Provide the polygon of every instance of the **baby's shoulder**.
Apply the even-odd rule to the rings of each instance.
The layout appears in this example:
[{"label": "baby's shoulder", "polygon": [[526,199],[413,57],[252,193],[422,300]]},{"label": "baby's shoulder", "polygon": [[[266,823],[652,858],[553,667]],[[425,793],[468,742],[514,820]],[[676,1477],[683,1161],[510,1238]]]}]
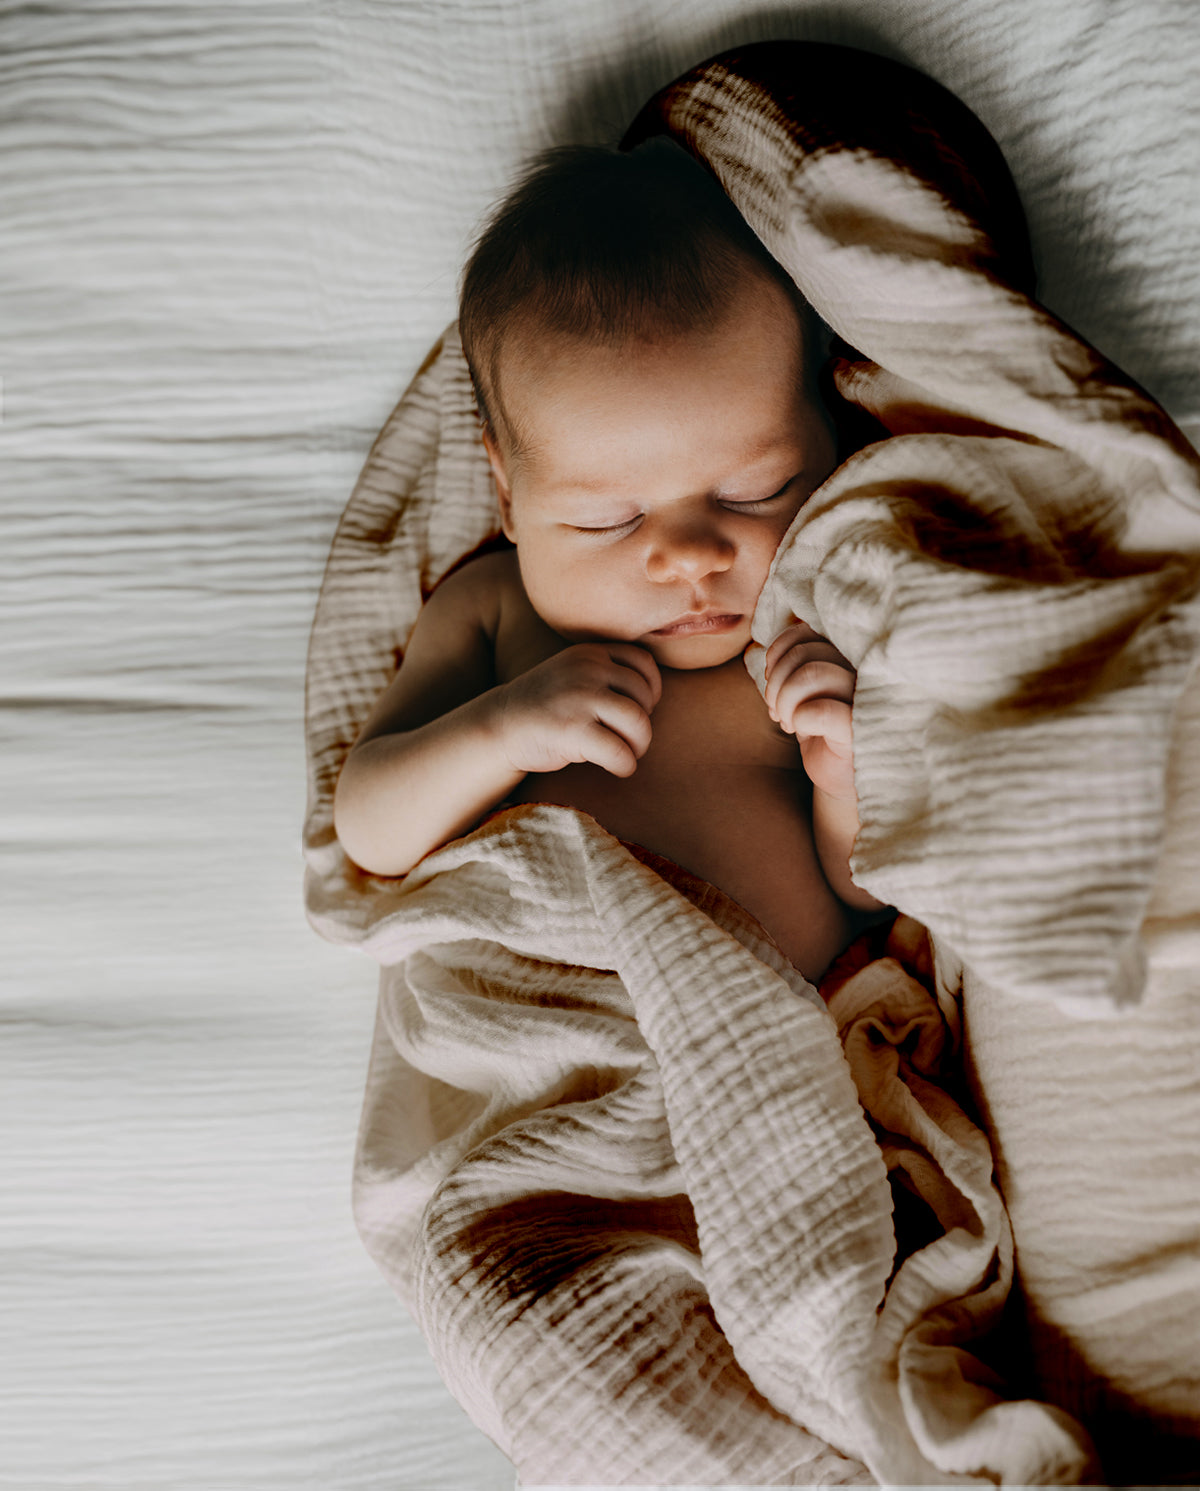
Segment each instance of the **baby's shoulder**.
[{"label": "baby's shoulder", "polygon": [[497,681],[505,684],[569,645],[536,612],[525,591],[515,548],[488,552],[472,557],[449,574],[433,593],[425,610],[432,613],[425,629],[427,636],[436,624],[440,634],[452,632],[459,637],[469,628],[476,646],[490,648]]},{"label": "baby's shoulder", "polygon": [[452,608],[470,615],[489,636],[494,638],[506,601],[520,582],[515,550],[505,549],[475,555],[456,567],[439,582],[427,604],[443,610]]}]

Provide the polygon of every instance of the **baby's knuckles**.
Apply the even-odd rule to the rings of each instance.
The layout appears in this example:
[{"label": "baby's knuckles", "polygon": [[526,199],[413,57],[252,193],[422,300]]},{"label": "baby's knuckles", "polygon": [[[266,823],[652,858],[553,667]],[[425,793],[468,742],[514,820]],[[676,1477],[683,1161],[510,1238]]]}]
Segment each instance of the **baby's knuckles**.
[{"label": "baby's knuckles", "polygon": [[767,648],[764,663],[766,671],[769,675],[781,658],[789,649],[798,644],[820,642],[824,640],[808,622],[797,620],[789,625],[773,639]]},{"label": "baby's knuckles", "polygon": [[[542,773],[559,770],[568,765],[596,757],[593,730],[606,699],[611,710],[613,688],[629,670],[621,668],[604,645],[584,643],[570,646],[497,689],[499,738],[506,758],[514,771]],[[649,742],[649,717],[641,705],[622,695],[622,708],[636,710],[644,724],[634,755],[641,756]]]}]

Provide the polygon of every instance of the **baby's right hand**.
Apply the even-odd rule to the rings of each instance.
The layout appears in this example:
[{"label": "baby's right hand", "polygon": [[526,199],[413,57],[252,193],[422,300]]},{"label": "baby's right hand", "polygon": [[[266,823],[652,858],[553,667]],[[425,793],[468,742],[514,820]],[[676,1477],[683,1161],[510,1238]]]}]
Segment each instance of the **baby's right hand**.
[{"label": "baby's right hand", "polygon": [[628,643],[587,643],[571,645],[498,689],[500,739],[511,768],[523,772],[554,772],[572,763],[591,762],[619,777],[630,777],[651,741],[650,715],[661,697],[661,676],[650,652]]}]

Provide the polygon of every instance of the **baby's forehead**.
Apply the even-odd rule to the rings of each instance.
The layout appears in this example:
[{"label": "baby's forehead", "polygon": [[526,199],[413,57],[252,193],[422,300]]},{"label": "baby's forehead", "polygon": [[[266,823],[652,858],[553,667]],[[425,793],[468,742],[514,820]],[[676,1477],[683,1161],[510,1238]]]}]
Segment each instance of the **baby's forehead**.
[{"label": "baby's forehead", "polygon": [[493,328],[493,346],[496,356],[526,353],[570,339],[596,347],[665,343],[702,335],[736,312],[746,296],[766,294],[779,302],[783,323],[791,325],[798,342],[806,339],[806,323],[813,315],[799,291],[783,275],[769,276],[759,264],[739,256],[729,267],[722,294],[694,314],[681,311],[679,306],[663,307],[646,300],[634,285],[614,307],[609,294],[611,315],[607,325],[598,328],[584,307],[577,319],[571,307],[557,297],[555,281],[547,280],[536,294],[511,309]]},{"label": "baby's forehead", "polygon": [[[502,405],[514,414],[532,375],[536,383],[549,368],[586,371],[589,367],[602,368],[605,375],[619,377],[648,365],[671,366],[704,362],[721,325],[737,325],[727,314],[718,321],[684,329],[651,325],[629,334],[604,335],[568,332],[531,317],[513,323],[497,337],[491,363],[492,383]],[[774,323],[776,359],[770,372],[795,381],[797,389],[807,401],[811,385],[806,373],[812,362],[813,343],[797,309],[790,316],[784,308]]]},{"label": "baby's forehead", "polygon": [[491,366],[493,406],[506,454],[517,459],[549,453],[543,444],[552,438],[575,439],[580,418],[594,429],[606,419],[610,438],[629,421],[690,419],[698,403],[707,409],[714,437],[727,421],[724,411],[742,425],[790,423],[813,398],[802,316],[795,300],[770,280],[747,272],[711,314],[683,325],[651,319],[611,328],[566,329],[552,319],[531,313],[511,318]]}]

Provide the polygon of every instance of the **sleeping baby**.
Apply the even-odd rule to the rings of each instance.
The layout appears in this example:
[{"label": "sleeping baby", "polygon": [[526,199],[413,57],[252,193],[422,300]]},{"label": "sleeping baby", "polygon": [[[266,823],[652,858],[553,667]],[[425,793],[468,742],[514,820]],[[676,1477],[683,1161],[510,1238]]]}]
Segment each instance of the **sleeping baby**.
[{"label": "sleeping baby", "polygon": [[424,604],[396,678],[381,696],[346,762],[337,787],[334,822],[345,852],[369,873],[398,876],[503,803],[544,802],[580,808],[615,836],[666,858],[740,902],[810,982],[879,914],[881,904],[850,881],[848,862],[858,824],[850,728],[855,673],[833,646],[798,619],[767,648],[765,700],[744,665],[752,616],[776,549],[800,507],[838,461],[833,426],[815,386],[820,350],[811,312],[708,173],[671,142],[655,141],[625,155],[597,147],[562,147],[539,158],[484,232],[464,273],[459,320],[509,548],[476,555],[445,578]]}]

